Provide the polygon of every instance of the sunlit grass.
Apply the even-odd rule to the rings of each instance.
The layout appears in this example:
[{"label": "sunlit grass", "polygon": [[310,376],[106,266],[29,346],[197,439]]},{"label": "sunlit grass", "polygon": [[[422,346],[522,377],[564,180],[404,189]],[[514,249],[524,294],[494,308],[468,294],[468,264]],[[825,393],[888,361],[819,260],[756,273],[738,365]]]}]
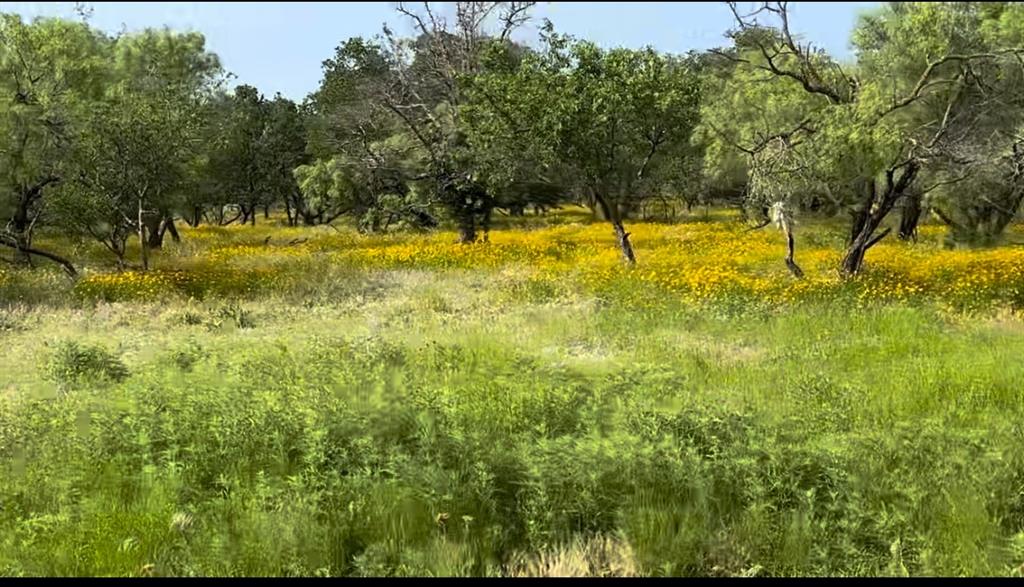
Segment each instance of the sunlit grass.
[{"label": "sunlit grass", "polygon": [[83,248],[83,278],[73,287],[58,271],[13,272],[0,287],[23,296],[0,311],[0,575],[717,575],[1019,575],[1024,559],[1024,362],[1024,322],[1013,312],[1018,248],[947,252],[930,226],[916,245],[887,242],[870,251],[868,273],[851,285],[832,282],[842,228],[806,224],[798,256],[809,278],[796,282],[781,263],[782,237],[767,230],[749,233],[723,213],[677,225],[632,223],[640,264],[632,271],[621,267],[608,226],[588,223],[575,210],[565,218],[528,218],[528,231],[494,230],[489,244],[455,245],[453,233],[364,236],[345,229],[270,226],[182,229],[183,241],[153,255],[154,271],[117,273],[102,252]]}]

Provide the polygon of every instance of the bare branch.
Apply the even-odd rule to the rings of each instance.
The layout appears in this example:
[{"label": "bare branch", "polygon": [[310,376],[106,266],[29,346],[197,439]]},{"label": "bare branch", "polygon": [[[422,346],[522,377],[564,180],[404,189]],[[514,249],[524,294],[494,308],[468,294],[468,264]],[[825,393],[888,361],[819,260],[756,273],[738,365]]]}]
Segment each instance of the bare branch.
[{"label": "bare branch", "polygon": [[[848,103],[851,99],[852,93],[844,96],[840,90],[825,83],[813,61],[811,45],[799,46],[790,30],[787,2],[765,2],[756,10],[746,15],[740,15],[735,2],[727,2],[741,31],[745,31],[761,27],[753,17],[766,12],[775,15],[779,20],[778,35],[775,40],[781,47],[757,40],[755,44],[765,61],[766,65],[754,63],[749,60],[727,55],[719,51],[714,53],[735,61],[747,63],[755,67],[798,82],[807,92],[824,96],[833,104]],[[797,60],[798,67],[797,71],[782,66],[777,60],[783,56],[790,56]],[[843,78],[852,88],[855,84],[837,64],[831,63],[833,68],[838,68]]]},{"label": "bare branch", "polygon": [[864,248],[865,252],[871,248],[886,237],[887,235],[891,233],[892,229],[891,227],[887,228],[867,243]]},{"label": "bare branch", "polygon": [[1024,48],[1015,48],[989,53],[982,53],[966,55],[952,54],[930,62],[923,72],[915,86],[908,95],[897,101],[888,109],[881,114],[880,118],[909,105],[921,98],[925,90],[936,85],[953,83],[953,80],[931,80],[932,76],[941,65],[954,61],[965,62],[982,59],[994,59],[1004,55],[1014,55],[1018,57],[1024,52]]},{"label": "bare branch", "polygon": [[536,4],[536,2],[509,2],[506,11],[499,17],[503,25],[499,38],[503,41],[507,40],[510,34],[517,28],[529,21],[529,17],[528,13]]}]

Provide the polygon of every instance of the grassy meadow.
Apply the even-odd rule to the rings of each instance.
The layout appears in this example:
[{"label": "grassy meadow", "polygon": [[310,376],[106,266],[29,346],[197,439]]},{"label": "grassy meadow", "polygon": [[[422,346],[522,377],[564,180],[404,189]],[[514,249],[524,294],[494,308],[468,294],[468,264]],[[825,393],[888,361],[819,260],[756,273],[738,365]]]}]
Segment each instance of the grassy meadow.
[{"label": "grassy meadow", "polygon": [[36,246],[65,253],[83,268],[76,283],[52,267],[0,270],[0,576],[383,575],[571,575],[828,576],[1021,575],[1024,571],[1024,360],[1024,235],[1014,229],[1003,247],[979,250],[944,250],[940,226],[924,226],[917,244],[887,240],[870,250],[864,275],[844,283],[835,273],[845,236],[841,225],[798,225],[796,257],[807,277],[795,281],[784,266],[784,236],[770,228],[751,232],[728,211],[699,212],[680,224],[630,223],[639,265],[623,267],[609,226],[568,210],[499,223],[486,244],[455,245],[455,232],[361,235],[348,228],[278,226],[279,219],[248,226],[181,228],[182,240],[152,254],[153,270],[118,272],[100,245],[41,235]]}]

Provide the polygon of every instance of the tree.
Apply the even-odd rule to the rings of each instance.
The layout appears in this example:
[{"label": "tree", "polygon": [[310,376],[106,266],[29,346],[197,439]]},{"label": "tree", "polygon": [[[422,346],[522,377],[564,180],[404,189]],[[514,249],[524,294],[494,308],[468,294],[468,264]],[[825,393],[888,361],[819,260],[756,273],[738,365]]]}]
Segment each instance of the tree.
[{"label": "tree", "polygon": [[380,93],[393,69],[379,42],[354,37],[338,47],[335,56],[323,63],[324,77],[318,90],[310,97],[309,108],[312,113],[308,118],[309,150],[319,161],[296,172],[304,199],[295,204],[307,224],[324,215],[353,214],[361,230],[374,230],[384,220],[418,209],[424,215],[423,206],[407,200],[413,192],[410,185],[423,168],[422,149],[398,118],[380,103]]},{"label": "tree", "polygon": [[[284,203],[290,222],[301,214],[309,221],[309,217],[302,205],[293,170],[307,161],[305,129],[302,112],[295,103],[278,95],[269,101],[253,86],[241,85],[230,95],[220,94],[205,112],[206,118],[204,133],[207,139],[204,157],[195,162],[196,171],[202,179],[196,184],[197,194],[192,203],[193,222],[198,222],[199,209],[213,208],[219,223],[230,223],[239,217],[243,223],[255,223],[258,208],[262,208],[266,215],[273,204]],[[238,208],[238,217],[225,221],[222,211],[229,206]]]},{"label": "tree", "polygon": [[294,174],[295,169],[308,162],[305,127],[301,110],[294,102],[278,95],[267,104],[266,125],[259,144],[259,149],[264,186],[270,201],[284,203],[288,218],[289,224],[294,224],[302,204],[302,196]]},{"label": "tree", "polygon": [[148,268],[148,248],[146,217],[156,217],[165,205],[165,198],[174,190],[182,172],[180,145],[172,139],[181,128],[174,101],[135,93],[122,86],[107,101],[96,105],[84,122],[80,137],[74,149],[74,159],[77,173],[71,181],[66,182],[54,205],[59,220],[66,226],[80,233],[90,235],[104,244],[117,257],[119,267],[125,267],[125,251],[127,239],[134,234],[139,236],[142,254],[141,261],[143,269]]},{"label": "tree", "polygon": [[76,232],[96,238],[116,255],[120,267],[124,267],[126,242],[132,233],[139,237],[142,269],[148,269],[150,238],[180,205],[187,169],[196,144],[199,111],[203,96],[215,81],[220,68],[216,58],[205,52],[202,36],[192,34],[180,35],[167,31],[148,31],[115,39],[104,96],[81,119],[70,157],[69,176],[54,199],[52,210],[59,223]]},{"label": "tree", "polygon": [[[384,52],[390,71],[383,83],[375,85],[376,102],[398,119],[416,141],[426,163],[423,173],[417,178],[429,182],[432,200],[440,204],[456,222],[462,244],[476,241],[478,224],[488,218],[493,207],[493,199],[479,176],[474,173],[461,113],[466,103],[464,84],[480,72],[481,54],[490,45],[508,43],[512,32],[527,21],[534,2],[457,2],[454,6],[455,18],[453,26],[428,2],[421,13],[413,11],[400,2],[397,9],[412,22],[418,36],[414,39],[399,39],[386,27]],[[497,21],[497,34],[488,34],[488,27]]]},{"label": "tree", "polygon": [[691,135],[698,119],[699,81],[688,61],[667,58],[649,48],[637,51],[625,49],[603,50],[591,43],[555,34],[549,22],[545,29],[546,51],[525,56],[517,68],[480,74],[473,83],[475,101],[466,110],[471,123],[470,143],[479,151],[490,153],[489,164],[492,175],[514,179],[523,169],[522,157],[527,156],[543,176],[550,171],[572,182],[571,188],[583,194],[612,226],[625,262],[635,264],[635,255],[623,219],[648,195],[664,185],[665,177],[690,146]]},{"label": "tree", "polygon": [[[148,29],[131,35],[122,35],[116,39],[114,61],[115,74],[118,79],[130,84],[131,92],[153,95],[154,102],[164,101],[168,108],[178,109],[175,113],[181,126],[165,137],[173,143],[179,158],[190,158],[200,145],[198,133],[202,109],[225,80],[218,57],[206,49],[203,35],[196,33],[178,33],[165,29]],[[183,208],[187,193],[186,179],[179,174],[174,187],[162,194],[154,209],[143,217],[148,248],[161,248],[164,234],[169,230],[176,237],[173,222],[175,213]]]},{"label": "tree", "polygon": [[237,86],[232,95],[222,98],[216,121],[215,137],[209,163],[216,191],[222,199],[221,205],[237,205],[240,210],[242,223],[255,222],[257,208],[270,202],[272,197],[266,188],[264,163],[268,159],[262,152],[261,142],[269,120],[269,104],[256,88],[246,85]]},{"label": "tree", "polygon": [[50,253],[45,253],[32,248],[32,237],[43,212],[44,196],[55,189],[64,178],[68,151],[74,140],[75,119],[97,98],[102,89],[103,78],[102,71],[109,59],[109,41],[86,25],[55,19],[38,19],[29,24],[14,15],[0,13],[0,156],[0,218],[4,225],[0,234],[0,244],[14,249],[16,263],[29,264],[31,256],[43,256],[62,263],[67,269],[71,264]]},{"label": "tree", "polygon": [[[1016,48],[974,53],[954,53],[940,43],[925,53],[926,59],[911,58],[907,65],[911,73],[880,75],[877,65],[888,60],[862,50],[857,71],[850,71],[821,51],[801,42],[791,33],[787,2],[767,2],[745,15],[731,2],[737,25],[730,33],[737,51],[716,53],[736,64],[736,76],[760,76],[762,86],[793,100],[785,105],[789,115],[774,117],[762,133],[748,132],[746,144],[721,135],[746,154],[750,162],[764,161],[764,149],[781,147],[792,152],[770,158],[789,160],[774,173],[761,173],[760,185],[764,195],[785,194],[789,198],[807,198],[809,185],[818,193],[823,193],[852,215],[850,238],[839,269],[843,275],[856,275],[862,268],[866,252],[892,230],[882,225],[898,202],[922,192],[917,182],[923,169],[944,157],[948,150],[944,146],[955,118],[947,115],[958,103],[957,83],[967,83],[976,66],[1021,54]],[[795,174],[801,175],[806,186],[787,186]],[[942,5],[937,8],[944,15],[961,7]],[[761,24],[765,17],[772,25]]]}]

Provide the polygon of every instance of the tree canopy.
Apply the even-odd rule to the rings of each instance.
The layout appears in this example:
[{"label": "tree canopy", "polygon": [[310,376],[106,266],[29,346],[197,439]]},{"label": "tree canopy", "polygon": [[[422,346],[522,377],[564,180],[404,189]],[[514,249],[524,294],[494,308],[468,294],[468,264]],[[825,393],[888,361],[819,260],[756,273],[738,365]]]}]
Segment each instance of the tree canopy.
[{"label": "tree canopy", "polygon": [[397,4],[397,11],[413,32],[405,37],[388,28],[342,41],[322,65],[322,83],[300,103],[242,84],[228,89],[228,76],[200,33],[153,29],[109,36],[82,22],[1,15],[0,26],[0,213],[4,224],[0,241],[24,265],[53,254],[33,248],[32,236],[41,226],[100,240],[125,264],[126,242],[140,238],[144,268],[147,250],[161,246],[165,232],[178,237],[174,222],[252,223],[282,207],[288,224],[328,224],[344,218],[366,232],[454,225],[463,243],[486,239],[494,210],[517,214],[567,203],[581,204],[609,223],[627,265],[637,262],[626,224],[638,217],[676,218],[679,204],[710,203],[741,207],[746,218],[778,225],[787,234],[786,264],[798,278],[796,218],[806,214],[848,221],[846,254],[837,270],[850,277],[862,270],[868,249],[891,233],[913,242],[919,222],[932,218],[947,225],[950,247],[994,244],[1018,214],[1023,196],[1024,9],[1015,3],[889,3],[862,14],[852,34],[853,58],[840,60],[800,38],[786,2],[759,2],[752,11],[730,2],[734,21],[725,47],[677,56],[647,48],[606,48],[559,33],[550,21],[541,26],[539,42],[517,43],[512,34],[531,18],[533,2],[459,2],[449,6]]}]

